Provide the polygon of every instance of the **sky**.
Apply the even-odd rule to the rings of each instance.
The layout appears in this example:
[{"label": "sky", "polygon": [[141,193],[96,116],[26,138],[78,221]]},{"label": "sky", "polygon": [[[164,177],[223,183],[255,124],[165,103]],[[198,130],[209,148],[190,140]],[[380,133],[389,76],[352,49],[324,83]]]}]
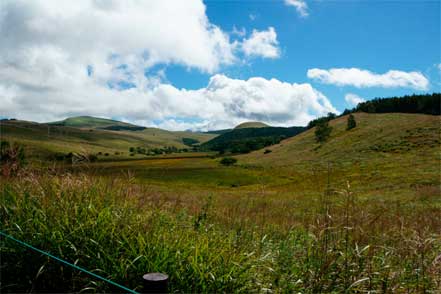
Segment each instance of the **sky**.
[{"label": "sky", "polygon": [[13,118],[43,122],[59,120],[70,116],[87,115],[116,119],[145,126],[176,130],[202,131],[229,128],[246,121],[260,121],[277,126],[305,125],[312,119],[330,112],[339,113],[361,102],[378,97],[402,96],[407,94],[441,92],[441,44],[440,1],[386,0],[279,0],[227,0],[175,0],[124,1],[110,0],[32,0],[2,0],[0,4],[0,117]]}]

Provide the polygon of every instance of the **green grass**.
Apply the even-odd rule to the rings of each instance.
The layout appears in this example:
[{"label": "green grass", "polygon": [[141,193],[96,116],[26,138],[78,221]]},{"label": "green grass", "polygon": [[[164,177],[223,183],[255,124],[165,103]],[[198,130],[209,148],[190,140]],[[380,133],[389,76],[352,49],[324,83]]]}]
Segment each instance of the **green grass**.
[{"label": "green grass", "polygon": [[[96,154],[97,152],[108,153],[112,159],[145,158],[144,155],[129,156],[129,147],[138,147],[154,148],[168,146],[173,146],[179,148],[189,148],[181,142],[183,138],[192,138],[204,142],[216,136],[212,134],[207,134],[187,132],[171,132],[159,129],[150,128],[140,131],[112,131],[93,129],[81,129],[72,127],[60,126],[54,126],[21,121],[2,121],[0,124],[0,130],[2,134],[2,140],[7,140],[13,142],[17,142],[25,146],[28,152],[28,157],[46,160],[51,155],[55,153],[67,153],[71,152],[90,153]],[[120,155],[114,156],[117,151]],[[109,159],[103,157],[100,159]]]},{"label": "green grass", "polygon": [[245,122],[236,126],[234,129],[249,128],[255,128],[270,127],[266,124],[261,122]]},{"label": "green grass", "polygon": [[65,120],[47,123],[53,125],[73,127],[84,128],[98,128],[112,126],[126,126],[130,127],[135,125],[114,120],[94,117],[88,116],[79,116],[75,117],[66,118]]},{"label": "green grass", "polygon": [[[170,275],[170,291],[180,293],[194,292],[209,293],[215,292],[240,293],[246,292],[305,293],[438,293],[441,289],[441,192],[438,117],[422,115],[384,114],[380,115],[356,114],[357,128],[345,132],[345,117],[331,122],[334,129],[329,141],[321,146],[314,142],[313,129],[271,147],[273,153],[263,154],[263,150],[236,157],[239,165],[230,167],[221,166],[218,158],[154,158],[147,160],[113,161],[51,168],[29,168],[15,178],[0,179],[0,206],[1,230],[29,243],[131,288],[140,290],[140,277],[147,272],[164,272]],[[116,289],[1,239],[1,292],[53,291],[116,292]]]}]

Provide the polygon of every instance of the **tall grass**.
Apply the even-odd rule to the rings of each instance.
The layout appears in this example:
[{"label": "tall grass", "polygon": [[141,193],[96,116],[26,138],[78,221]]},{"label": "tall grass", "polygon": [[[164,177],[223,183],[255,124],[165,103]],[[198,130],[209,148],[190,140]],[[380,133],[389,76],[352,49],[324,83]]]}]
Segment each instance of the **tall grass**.
[{"label": "tall grass", "polygon": [[[324,194],[303,201],[297,198],[283,199],[250,195],[234,199],[215,191],[209,191],[200,197],[186,198],[173,194],[160,193],[148,185],[137,183],[132,176],[107,178],[88,174],[28,172],[15,179],[1,182],[1,230],[35,246],[133,289],[140,289],[142,273],[157,271],[169,274],[171,292],[275,292],[280,293],[307,292],[435,292],[441,289],[440,270],[441,266],[440,207],[429,203],[431,198],[416,199],[413,203],[392,203],[358,199],[349,186],[336,189],[329,187]],[[6,239],[1,239],[1,292],[54,291],[114,292],[119,290],[19,246]]]}]

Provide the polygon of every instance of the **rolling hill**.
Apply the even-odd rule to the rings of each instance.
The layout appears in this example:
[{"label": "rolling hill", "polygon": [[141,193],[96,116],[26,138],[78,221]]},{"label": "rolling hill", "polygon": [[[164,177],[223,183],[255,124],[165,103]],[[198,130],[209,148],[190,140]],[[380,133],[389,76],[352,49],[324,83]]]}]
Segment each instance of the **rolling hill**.
[{"label": "rolling hill", "polygon": [[253,128],[261,128],[268,127],[270,126],[264,123],[260,122],[255,121],[257,122],[245,122],[238,125],[233,129]]},{"label": "rolling hill", "polygon": [[130,128],[135,127],[145,129],[144,127],[137,126],[132,124],[114,120],[94,117],[88,116],[78,116],[76,117],[70,117],[65,119],[61,121],[51,122],[47,123],[50,125],[59,126],[73,127],[80,128],[96,128],[94,129],[102,128],[106,128],[114,126],[126,127]]},{"label": "rolling hill", "polygon": [[201,147],[204,150],[212,150],[222,152],[245,153],[263,148],[267,146],[275,144],[279,142],[283,139],[297,135],[305,129],[304,127],[292,127],[288,128],[278,127],[261,127],[253,128],[250,127],[246,128],[236,128],[228,132],[224,133],[213,139],[202,144]]},{"label": "rolling hill", "polygon": [[14,120],[2,120],[0,123],[0,128],[2,139],[23,144],[26,148],[28,154],[32,157],[46,158],[52,154],[59,153],[79,152],[96,153],[100,152],[104,154],[107,153],[111,155],[118,153],[128,156],[130,147],[159,148],[167,146],[179,148],[189,148],[183,143],[185,137],[200,142],[204,142],[215,137],[217,135],[188,132],[172,132],[155,128],[145,128],[142,130],[132,130],[122,129],[118,130],[102,129],[113,126],[132,127],[132,125],[116,121],[86,117],[79,118],[68,119],[63,122],[71,126],[65,126],[60,122],[48,124],[41,124],[33,122]]},{"label": "rolling hill", "polygon": [[303,162],[330,160],[335,161],[353,159],[370,159],[375,157],[382,159],[386,157],[403,156],[414,153],[424,153],[435,156],[440,153],[441,141],[439,136],[440,126],[440,117],[431,115],[419,114],[389,113],[383,114],[354,113],[357,124],[356,128],[346,131],[347,115],[330,121],[329,125],[333,128],[330,138],[322,144],[315,142],[314,129],[308,130],[294,137],[286,139],[274,146],[268,147],[272,152],[263,156],[260,150],[241,156],[241,160],[251,163],[257,163],[275,165],[286,165]]}]

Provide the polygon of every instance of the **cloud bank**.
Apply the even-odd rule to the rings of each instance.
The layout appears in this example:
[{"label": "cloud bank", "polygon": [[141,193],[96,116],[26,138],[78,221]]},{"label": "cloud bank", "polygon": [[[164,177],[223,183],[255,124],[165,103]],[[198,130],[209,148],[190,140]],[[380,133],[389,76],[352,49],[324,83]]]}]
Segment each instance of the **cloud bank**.
[{"label": "cloud bank", "polygon": [[429,81],[422,73],[414,71],[412,72],[407,72],[396,70],[391,70],[383,74],[379,74],[366,70],[355,68],[332,68],[328,70],[322,69],[315,68],[307,70],[307,77],[326,84],[331,84],[339,86],[353,86],[359,88],[373,87],[394,88],[400,87],[407,88],[411,88],[417,90],[427,90],[429,86]]},{"label": "cloud bank", "polygon": [[[241,56],[275,58],[279,56],[276,30],[271,27],[264,31],[253,30],[247,38],[244,34],[233,42],[228,34],[208,20],[202,1],[88,1],[36,1],[1,1],[0,6],[0,91],[0,116],[42,121],[61,119],[73,115],[92,115],[117,118],[152,126],[161,126],[172,129],[213,129],[233,126],[246,120],[260,120],[276,125],[294,125],[305,124],[313,117],[335,110],[327,98],[308,84],[292,84],[273,79],[269,80],[257,77],[246,80],[233,79],[216,73],[221,67],[236,63]],[[168,65],[179,65],[212,74],[207,86],[196,90],[180,89],[164,82],[164,71],[152,73],[151,69],[157,64]]]},{"label": "cloud bank", "polygon": [[292,84],[273,79],[269,80],[257,77],[246,80],[234,79],[218,74],[211,77],[207,87],[195,90],[178,89],[170,84],[159,84],[152,88],[148,89],[133,88],[121,91],[116,91],[93,82],[84,74],[81,81],[74,84],[52,84],[46,89],[41,88],[37,91],[31,87],[23,87],[15,85],[5,86],[0,85],[0,93],[2,93],[3,106],[0,115],[16,116],[39,121],[44,121],[60,119],[72,115],[89,115],[109,117],[116,117],[143,125],[160,127],[177,130],[187,129],[202,130],[229,128],[244,121],[255,120],[263,121],[272,125],[303,125],[316,116],[337,111],[323,94],[316,90],[309,84]]}]

